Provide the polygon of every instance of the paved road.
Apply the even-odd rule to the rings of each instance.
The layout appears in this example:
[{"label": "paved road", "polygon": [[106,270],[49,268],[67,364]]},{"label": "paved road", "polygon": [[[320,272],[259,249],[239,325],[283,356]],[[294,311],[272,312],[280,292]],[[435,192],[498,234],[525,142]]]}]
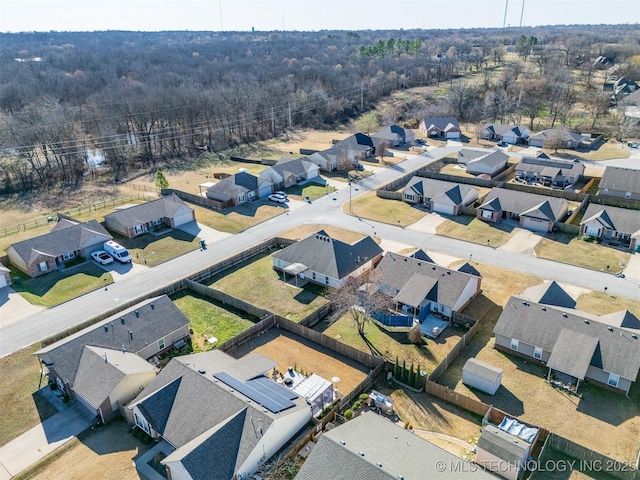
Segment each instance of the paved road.
[{"label": "paved road", "polygon": [[31,344],[154,289],[170,284],[176,279],[248,248],[283,231],[302,224],[324,223],[439,252],[480,262],[492,264],[595,290],[603,290],[606,285],[609,293],[640,300],[640,288],[630,280],[617,278],[607,274],[515,253],[496,250],[490,247],[401,228],[396,226],[359,219],[341,212],[340,206],[363,193],[449,153],[459,150],[459,147],[445,147],[431,150],[423,155],[410,157],[403,163],[387,169],[358,183],[315,201],[310,205],[279,216],[212,245],[205,251],[195,251],[111,285],[106,289],[98,290],[56,307],[46,310],[4,327],[0,327],[0,358]]}]

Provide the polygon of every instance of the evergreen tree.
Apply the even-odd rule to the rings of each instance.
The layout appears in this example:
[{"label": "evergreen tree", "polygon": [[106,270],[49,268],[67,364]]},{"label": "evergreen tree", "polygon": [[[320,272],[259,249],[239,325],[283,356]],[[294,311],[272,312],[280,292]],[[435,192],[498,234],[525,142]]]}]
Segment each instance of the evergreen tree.
[{"label": "evergreen tree", "polygon": [[414,383],[415,379],[414,366],[412,361],[408,374],[407,383],[407,385],[412,386]]},{"label": "evergreen tree", "polygon": [[397,379],[399,378],[399,365],[398,356],[396,356],[394,368],[393,375],[394,378]]},{"label": "evergreen tree", "polygon": [[165,189],[169,187],[169,183],[163,173],[159,168],[156,172],[156,176],[155,183],[156,187],[160,188],[161,189]]}]

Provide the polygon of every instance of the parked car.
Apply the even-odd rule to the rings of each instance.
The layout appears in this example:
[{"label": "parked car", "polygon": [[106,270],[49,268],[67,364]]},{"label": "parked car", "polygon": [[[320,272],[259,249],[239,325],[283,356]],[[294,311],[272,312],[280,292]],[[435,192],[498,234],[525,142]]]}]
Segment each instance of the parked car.
[{"label": "parked car", "polygon": [[274,195],[280,196],[284,198],[287,198],[287,194],[283,191],[278,191],[274,192]]},{"label": "parked car", "polygon": [[278,195],[274,194],[270,195],[268,197],[269,200],[278,203],[286,203],[286,199]]},{"label": "parked car", "polygon": [[102,265],[106,265],[112,263],[113,263],[114,259],[106,252],[103,250],[98,250],[91,253],[91,257],[96,261]]},{"label": "parked car", "polygon": [[128,263],[132,261],[131,256],[125,247],[112,240],[111,240],[104,243],[103,247],[106,252],[115,259],[122,263]]},{"label": "parked car", "polygon": [[507,142],[503,141],[499,141],[497,144],[498,147],[506,147],[508,146]]},{"label": "parked car", "polygon": [[359,163],[355,163],[354,165],[354,169],[357,171],[364,171],[364,167],[363,165]]}]

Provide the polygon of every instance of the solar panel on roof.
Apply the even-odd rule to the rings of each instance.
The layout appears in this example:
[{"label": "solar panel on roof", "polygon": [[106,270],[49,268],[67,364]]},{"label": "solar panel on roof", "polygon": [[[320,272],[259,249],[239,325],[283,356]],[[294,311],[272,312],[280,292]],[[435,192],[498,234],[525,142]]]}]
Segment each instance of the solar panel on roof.
[{"label": "solar panel on roof", "polygon": [[274,393],[268,394],[263,393],[247,383],[241,381],[226,372],[221,372],[213,374],[214,378],[215,378],[257,403],[274,413],[278,413],[282,411],[295,406],[295,404],[290,400]]},{"label": "solar panel on roof", "polygon": [[[258,377],[245,383],[255,386],[256,384],[268,389],[274,393],[278,395],[286,398],[290,400],[294,400],[298,398],[297,394],[291,390],[276,383],[266,377]],[[260,387],[255,387],[258,389]]]}]

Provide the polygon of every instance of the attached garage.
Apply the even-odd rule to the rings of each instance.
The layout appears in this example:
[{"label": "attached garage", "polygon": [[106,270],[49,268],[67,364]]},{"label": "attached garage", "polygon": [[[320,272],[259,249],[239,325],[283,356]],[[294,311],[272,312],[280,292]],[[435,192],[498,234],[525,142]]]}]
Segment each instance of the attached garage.
[{"label": "attached garage", "polygon": [[550,222],[547,220],[543,220],[535,218],[529,217],[520,217],[520,223],[522,227],[534,231],[545,232],[549,232],[551,229]]},{"label": "attached garage", "polygon": [[174,227],[176,227],[195,220],[194,210],[188,208],[183,211],[177,212],[177,214],[173,217]]},{"label": "attached garage", "polygon": [[585,233],[588,235],[596,237],[599,237],[600,235],[600,228],[599,228],[595,226],[589,226],[587,225],[585,229]]},{"label": "attached garage", "polygon": [[433,211],[436,212],[444,214],[455,215],[455,206],[436,203],[433,203]]},{"label": "attached garage", "polygon": [[463,367],[462,376],[462,382],[466,385],[475,388],[491,395],[493,395],[501,385],[503,370],[473,358],[469,358]]}]

